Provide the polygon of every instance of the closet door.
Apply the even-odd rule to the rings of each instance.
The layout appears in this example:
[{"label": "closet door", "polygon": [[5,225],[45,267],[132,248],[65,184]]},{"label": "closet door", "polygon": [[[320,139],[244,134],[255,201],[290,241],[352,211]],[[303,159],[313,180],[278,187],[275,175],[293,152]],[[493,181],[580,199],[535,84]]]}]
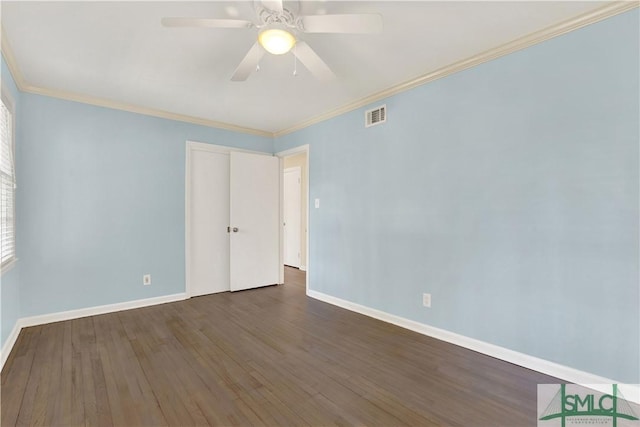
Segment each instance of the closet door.
[{"label": "closet door", "polygon": [[190,172],[187,176],[189,188],[188,193],[188,222],[187,231],[188,235],[187,280],[190,297],[226,291],[230,291],[229,250],[230,234],[226,231],[229,224],[229,200],[230,196],[229,165],[229,153],[215,152],[208,149],[191,149],[189,154],[190,162]]},{"label": "closet door", "polygon": [[238,152],[230,152],[230,216],[231,220],[230,253],[230,289],[234,291],[275,284],[279,282],[280,247],[279,243],[280,233],[279,195],[280,187],[279,161],[278,157]]}]

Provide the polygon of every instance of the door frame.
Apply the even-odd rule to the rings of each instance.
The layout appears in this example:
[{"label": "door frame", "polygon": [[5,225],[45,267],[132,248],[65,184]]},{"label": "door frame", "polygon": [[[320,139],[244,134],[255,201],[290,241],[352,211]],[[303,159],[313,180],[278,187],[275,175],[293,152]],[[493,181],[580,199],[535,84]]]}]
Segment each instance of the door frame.
[{"label": "door frame", "polygon": [[[272,153],[249,150],[194,141],[190,140],[186,140],[185,147],[185,235],[185,291],[187,298],[192,298],[192,290],[190,274],[191,256],[190,252],[191,216],[191,205],[192,191],[190,183],[192,153],[195,151],[203,151],[211,153],[229,154],[232,152],[240,152],[264,155],[269,156],[274,156]],[[282,265],[283,258],[282,249],[279,257]],[[281,211],[280,216],[282,216],[282,201],[281,204]],[[280,241],[280,247],[282,248],[282,241]],[[280,184],[282,187],[282,178]],[[282,284],[282,276],[280,282]],[[283,160],[280,160],[281,165]]]},{"label": "door frame", "polygon": [[280,282],[284,284],[284,228],[283,224],[284,210],[284,158],[297,154],[306,153],[306,160],[305,164],[306,176],[306,188],[302,188],[306,193],[307,199],[306,222],[307,235],[306,236],[306,258],[305,263],[306,267],[305,282],[305,293],[309,295],[309,275],[311,267],[310,262],[309,244],[312,234],[311,226],[309,221],[310,213],[310,171],[309,167],[310,149],[309,143],[275,153],[276,156],[280,158],[281,181],[280,202],[281,211],[280,232],[280,255],[281,277]]}]

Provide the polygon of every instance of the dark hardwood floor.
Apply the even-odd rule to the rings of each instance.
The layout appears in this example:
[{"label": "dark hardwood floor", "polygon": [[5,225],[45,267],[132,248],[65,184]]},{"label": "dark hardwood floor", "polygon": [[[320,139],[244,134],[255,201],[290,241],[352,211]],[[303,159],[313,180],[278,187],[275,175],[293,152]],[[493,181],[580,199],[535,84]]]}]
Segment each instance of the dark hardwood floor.
[{"label": "dark hardwood floor", "polygon": [[300,425],[467,426],[536,426],[536,383],[557,383],[559,380],[305,297],[304,272],[287,268],[285,285],[240,292],[204,296],[180,302],[33,327],[23,330],[2,372],[1,425],[105,425],[126,426],[259,425],[276,426]]}]

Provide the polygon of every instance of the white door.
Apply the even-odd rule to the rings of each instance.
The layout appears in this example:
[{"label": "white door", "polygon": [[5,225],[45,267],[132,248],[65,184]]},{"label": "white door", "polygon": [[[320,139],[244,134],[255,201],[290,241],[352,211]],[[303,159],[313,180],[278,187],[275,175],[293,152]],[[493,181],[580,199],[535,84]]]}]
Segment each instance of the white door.
[{"label": "white door", "polygon": [[284,170],[284,264],[290,266],[300,268],[301,242],[301,167],[292,167]]},{"label": "white door", "polygon": [[230,195],[229,168],[229,154],[194,149],[190,151],[190,174],[186,178],[190,180],[188,241],[189,247],[189,255],[187,269],[190,296],[195,296],[221,292],[230,290],[229,263],[229,234],[227,230],[229,223],[229,199]]},{"label": "white door", "polygon": [[279,158],[272,156],[235,152],[230,152],[230,212],[232,232],[230,238],[230,290],[234,291],[275,284],[279,282],[280,257],[279,252],[279,224],[280,220],[279,199],[280,178],[279,173]]}]

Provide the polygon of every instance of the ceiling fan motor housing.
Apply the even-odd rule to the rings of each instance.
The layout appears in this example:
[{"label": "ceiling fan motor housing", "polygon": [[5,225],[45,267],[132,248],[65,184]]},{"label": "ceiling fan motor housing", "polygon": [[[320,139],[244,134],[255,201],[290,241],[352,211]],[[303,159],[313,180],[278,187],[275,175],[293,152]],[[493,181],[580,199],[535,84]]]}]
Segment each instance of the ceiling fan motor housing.
[{"label": "ceiling fan motor housing", "polygon": [[298,24],[296,21],[295,14],[287,8],[283,8],[282,12],[266,9],[268,8],[261,8],[258,12],[258,16],[261,22],[258,28],[265,27],[270,27],[273,25],[281,25],[289,30],[294,30],[298,28]]}]

